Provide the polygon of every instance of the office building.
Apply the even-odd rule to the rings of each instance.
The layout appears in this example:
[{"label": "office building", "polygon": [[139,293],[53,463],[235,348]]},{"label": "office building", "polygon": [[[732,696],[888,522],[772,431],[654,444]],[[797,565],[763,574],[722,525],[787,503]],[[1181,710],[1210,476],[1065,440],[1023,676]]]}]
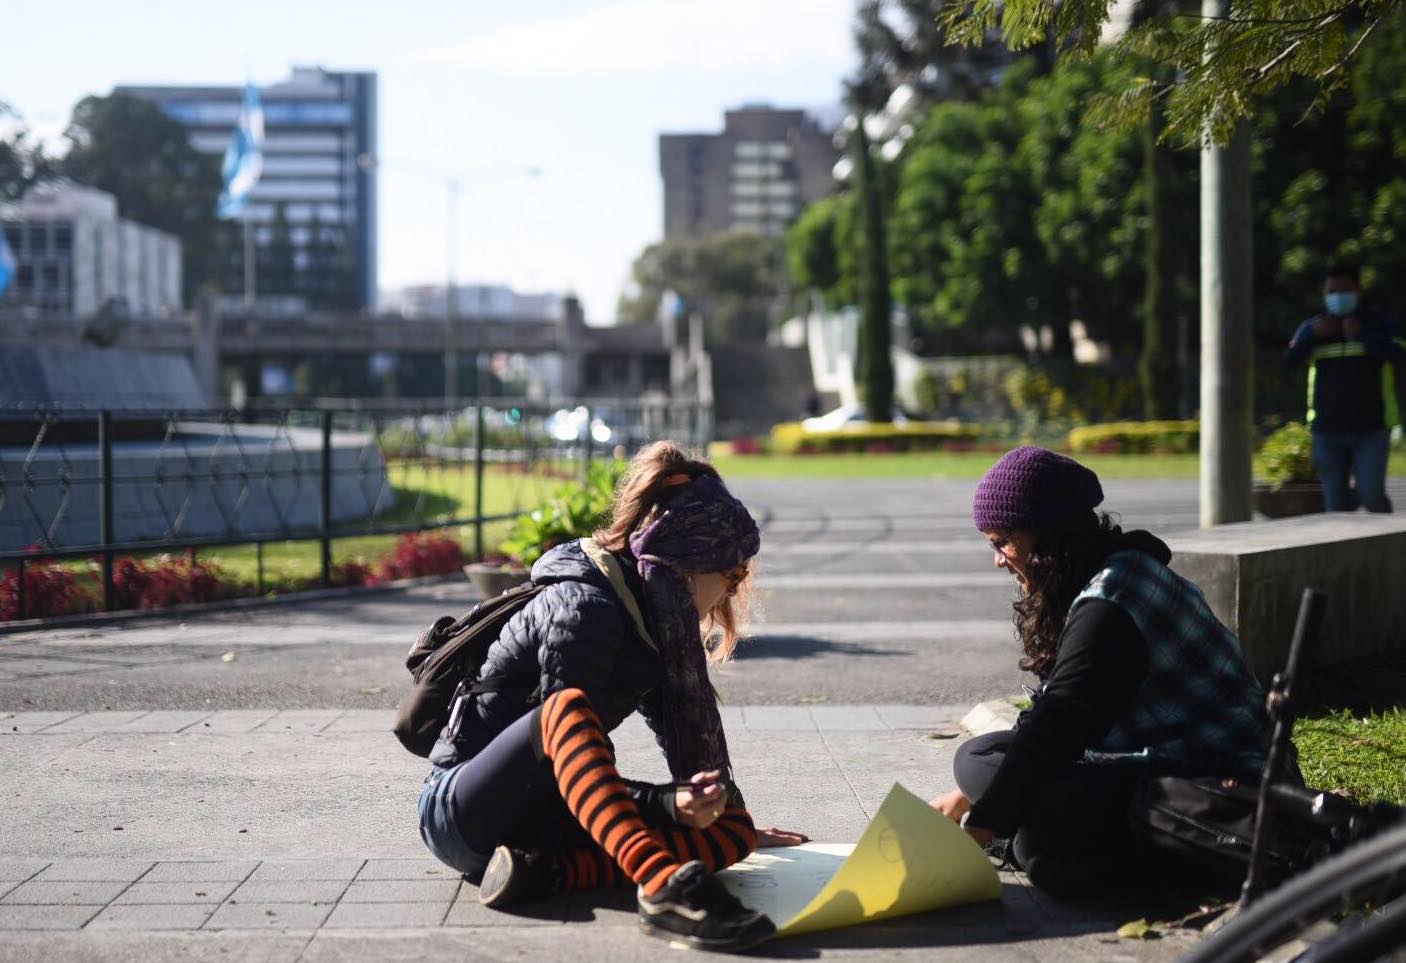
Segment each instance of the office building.
[{"label": "office building", "polygon": [[836,158],[831,132],[805,111],[755,105],[727,111],[721,133],[678,133],[659,135],[660,168],[664,186],[664,235],[666,240],[694,239],[732,230],[750,230],[779,235],[792,223],[807,204],[832,192],[831,168]]},{"label": "office building", "polygon": [[107,192],[60,182],[49,182],[31,188],[18,203],[0,204],[0,222],[16,261],[14,278],[0,297],[0,311],[46,317],[91,318],[101,312],[130,317],[167,317],[180,313],[182,284],[181,243],[176,236],[120,218],[116,198]]},{"label": "office building", "polygon": [[[562,297],[552,292],[520,293],[505,285],[463,284],[455,286],[454,316],[461,318],[477,318],[501,320],[530,320],[559,319],[562,315]],[[447,315],[446,285],[420,284],[393,289],[382,293],[380,307],[383,312],[411,318],[442,318]]]},{"label": "office building", "polygon": [[[373,161],[377,154],[377,75],[373,72],[335,72],[316,67],[297,67],[287,81],[260,88],[265,124],[263,173],[249,200],[248,217],[256,226],[257,243],[268,249],[281,211],[293,249],[293,276],[276,284],[282,291],[257,285],[259,295],[301,295],[311,307],[329,309],[374,309],[377,289],[377,176]],[[232,138],[245,96],[243,85],[222,86],[121,86],[116,92],[151,100],[187,128],[192,146],[203,153],[222,157]],[[242,292],[242,251],[236,251],[225,288],[227,294]]]}]

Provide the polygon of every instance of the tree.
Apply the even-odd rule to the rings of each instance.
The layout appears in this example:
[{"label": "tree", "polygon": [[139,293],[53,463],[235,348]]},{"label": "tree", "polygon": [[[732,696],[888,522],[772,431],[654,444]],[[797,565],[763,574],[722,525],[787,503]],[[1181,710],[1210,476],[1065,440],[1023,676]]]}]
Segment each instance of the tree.
[{"label": "tree", "polygon": [[861,62],[849,85],[852,98],[866,113],[881,111],[900,82],[911,86],[925,104],[941,99],[970,99],[995,86],[1000,67],[1009,59],[1009,54],[991,38],[970,47],[950,45],[938,19],[949,8],[962,5],[948,0],[861,0],[856,10],[853,34]]},{"label": "tree", "polygon": [[11,131],[7,137],[0,140],[0,201],[16,201],[34,184],[53,176],[53,161],[44,153],[42,145],[33,141],[31,133],[21,122],[15,111],[7,104],[0,102],[0,122],[8,121]]},{"label": "tree", "polygon": [[[1206,130],[1217,144],[1226,144],[1240,121],[1254,116],[1254,94],[1268,93],[1300,77],[1315,87],[1314,106],[1325,107],[1346,82],[1350,63],[1369,48],[1368,40],[1406,10],[1406,0],[1232,0],[1229,17],[1210,18],[1167,11],[1131,26],[1118,42],[1121,54],[1146,57],[1173,70],[1174,81],[1160,83],[1147,77],[1130,83],[1115,102],[1113,114],[1130,121],[1141,119],[1156,100],[1166,99],[1168,122],[1164,136],[1196,144]],[[1021,49],[1045,41],[1052,32],[1057,44],[1091,56],[1099,45],[1114,0],[976,0],[946,7],[937,17],[952,42],[972,45],[986,42],[990,30],[999,29],[1010,48]]]},{"label": "tree", "polygon": [[656,321],[663,292],[672,291],[682,298],[689,309],[702,315],[707,340],[712,344],[763,341],[771,327],[776,309],[790,284],[786,272],[784,238],[747,231],[734,231],[691,241],[666,241],[648,246],[633,263],[631,290],[622,296],[617,310],[621,323],[648,323]]},{"label": "tree", "polygon": [[222,186],[218,161],[191,148],[184,128],[149,101],[121,94],[103,97],[89,96],[77,104],[65,134],[70,148],[60,164],[60,173],[78,183],[115,194],[122,216],[179,236],[183,244],[185,292],[188,301],[206,284],[222,282],[223,253],[218,248],[219,231],[214,207]]},{"label": "tree", "polygon": [[820,293],[827,307],[834,309],[858,303],[853,283],[855,254],[857,247],[854,236],[856,216],[853,193],[846,191],[810,203],[789,230],[786,238],[788,263],[791,280],[796,287]]},{"label": "tree", "polygon": [[857,111],[859,119],[850,143],[854,160],[854,189],[859,215],[859,228],[856,239],[860,246],[860,280],[861,310],[857,373],[868,420],[872,422],[891,422],[893,413],[894,378],[892,360],[892,303],[882,191],[864,124],[863,113]]},{"label": "tree", "polygon": [[258,283],[260,292],[272,294],[294,294],[300,289],[291,225],[287,216],[286,203],[280,202],[275,205],[269,242],[258,250],[257,260],[259,266]]}]

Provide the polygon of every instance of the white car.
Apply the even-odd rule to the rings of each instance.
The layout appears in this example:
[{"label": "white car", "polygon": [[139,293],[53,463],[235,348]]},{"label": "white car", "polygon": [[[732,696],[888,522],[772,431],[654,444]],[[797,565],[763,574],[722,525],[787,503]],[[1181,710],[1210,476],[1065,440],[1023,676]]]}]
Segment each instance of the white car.
[{"label": "white car", "polygon": [[[804,430],[811,432],[823,432],[839,430],[849,425],[869,425],[866,411],[862,405],[843,405],[825,414],[804,419],[801,423]],[[896,407],[893,412],[892,424],[905,425],[909,423],[909,419]]]}]

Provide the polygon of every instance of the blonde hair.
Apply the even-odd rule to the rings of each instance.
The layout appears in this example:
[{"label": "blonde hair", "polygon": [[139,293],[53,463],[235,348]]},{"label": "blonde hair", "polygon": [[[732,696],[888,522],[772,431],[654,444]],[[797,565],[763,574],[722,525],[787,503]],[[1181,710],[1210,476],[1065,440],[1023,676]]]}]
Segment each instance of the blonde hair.
[{"label": "blonde hair", "polygon": [[[617,487],[609,524],[592,535],[595,541],[609,551],[629,553],[629,536],[653,521],[666,491],[685,480],[706,476],[722,479],[716,469],[705,460],[691,456],[684,448],[672,441],[658,441],[645,446],[635,455]],[[700,620],[710,661],[716,664],[726,661],[733,656],[739,637],[739,628],[750,612],[752,593],[752,572],[749,565],[748,573],[732,595],[726,597]]]}]

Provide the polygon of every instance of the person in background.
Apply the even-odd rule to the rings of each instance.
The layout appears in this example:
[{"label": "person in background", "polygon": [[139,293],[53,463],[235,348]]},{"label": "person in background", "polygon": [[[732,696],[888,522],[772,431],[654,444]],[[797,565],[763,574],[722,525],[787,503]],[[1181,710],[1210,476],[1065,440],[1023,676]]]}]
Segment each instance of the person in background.
[{"label": "person in background", "polygon": [[1283,358],[1288,371],[1309,365],[1307,420],[1312,431],[1313,459],[1323,483],[1326,512],[1353,511],[1360,505],[1372,512],[1384,513],[1393,511],[1385,487],[1391,429],[1400,422],[1394,364],[1406,359],[1396,322],[1380,310],[1363,304],[1357,268],[1346,264],[1334,264],[1324,276],[1324,310],[1299,325]]}]

